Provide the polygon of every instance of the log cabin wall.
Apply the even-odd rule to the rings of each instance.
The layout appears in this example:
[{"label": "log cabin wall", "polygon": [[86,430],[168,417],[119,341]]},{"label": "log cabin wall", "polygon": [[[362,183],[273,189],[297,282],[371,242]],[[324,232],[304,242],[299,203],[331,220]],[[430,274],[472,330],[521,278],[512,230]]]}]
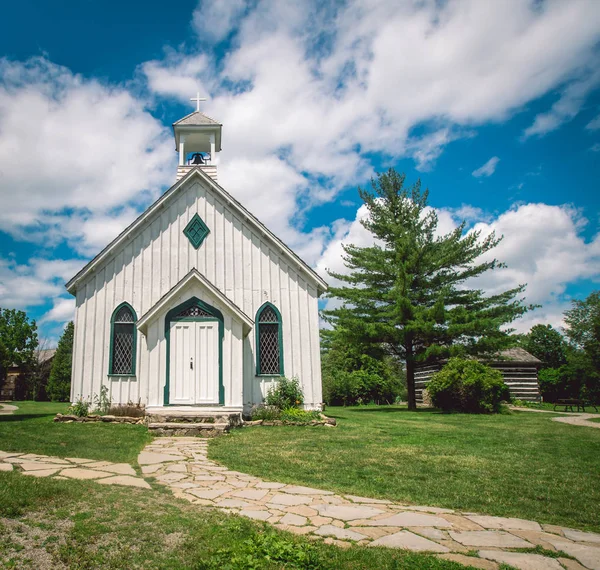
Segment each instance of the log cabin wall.
[{"label": "log cabin wall", "polygon": [[[501,361],[489,363],[489,366],[500,371],[509,389],[512,398],[526,401],[539,402],[540,396],[537,365],[528,362]],[[416,399],[418,403],[423,403],[423,392],[434,373],[441,369],[442,364],[435,364],[418,367],[415,372],[415,385]]]}]

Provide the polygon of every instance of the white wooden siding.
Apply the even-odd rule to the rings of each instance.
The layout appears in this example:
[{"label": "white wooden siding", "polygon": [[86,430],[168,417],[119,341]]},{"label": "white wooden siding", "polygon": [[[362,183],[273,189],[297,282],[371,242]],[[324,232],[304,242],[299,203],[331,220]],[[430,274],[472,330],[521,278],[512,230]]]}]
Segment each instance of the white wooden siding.
[{"label": "white wooden siding", "polygon": [[[78,288],[76,296],[76,337],[73,370],[72,399],[98,394],[102,384],[108,384],[115,402],[140,401],[146,404],[161,405],[166,371],[166,351],[152,349],[164,339],[163,320],[149,325],[147,337],[138,332],[136,378],[109,377],[110,320],[115,307],[124,301],[130,303],[139,319],[194,267],[254,320],[259,307],[269,300],[282,314],[285,375],[296,376],[302,381],[307,405],[318,405],[321,401],[321,384],[317,292],[316,284],[289,262],[289,257],[281,252],[277,244],[265,236],[225,204],[207,187],[198,180],[192,180],[124,244]],[[225,385],[226,405],[249,405],[260,402],[274,380],[255,376],[255,331],[243,338],[241,323],[230,323],[231,335],[223,341],[223,367],[230,369]],[[197,251],[182,232],[195,213],[199,214],[211,231]],[[235,340],[243,352],[238,361],[233,358]]]}]

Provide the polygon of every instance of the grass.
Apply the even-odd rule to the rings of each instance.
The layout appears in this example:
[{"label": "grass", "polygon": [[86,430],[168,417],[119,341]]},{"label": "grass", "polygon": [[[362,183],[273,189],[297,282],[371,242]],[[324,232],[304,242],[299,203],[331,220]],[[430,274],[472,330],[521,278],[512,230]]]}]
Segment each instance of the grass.
[{"label": "grass", "polygon": [[[554,410],[555,404],[547,402],[538,403],[528,402],[523,402],[519,405],[526,407],[534,409],[539,409],[548,411],[556,411],[556,413],[573,413],[569,410],[565,410],[564,406],[558,405],[558,409]],[[600,413],[595,411],[593,407],[589,406],[590,407],[586,406],[586,413]],[[575,405],[574,407],[575,413],[577,413],[577,409]]]},{"label": "grass", "polygon": [[234,431],[231,436],[214,440],[209,449],[210,456],[234,469],[272,480],[323,488],[343,493],[382,498],[422,505],[430,505],[501,516],[511,516],[595,531],[600,531],[600,518],[596,506],[600,498],[600,431],[550,421],[552,415],[521,412],[497,415],[442,414],[426,410],[408,412],[404,407],[327,408],[327,414],[338,419],[338,428],[256,427]]},{"label": "grass", "polygon": [[588,419],[588,421],[596,422],[600,422],[600,418],[592,418]]},{"label": "grass", "polygon": [[199,507],[175,498],[168,492],[155,489],[151,491],[98,485],[90,482],[32,478],[15,473],[0,473],[0,568],[29,568],[37,570],[60,568],[136,569],[141,568],[167,569],[226,570],[278,569],[321,570],[347,569],[352,570],[382,569],[409,570],[464,570],[463,566],[422,554],[413,554],[381,548],[354,547],[342,549],[279,531],[265,524]]},{"label": "grass", "polygon": [[43,454],[61,457],[77,457],[120,462],[135,463],[137,456],[141,450],[151,439],[146,428],[142,426],[123,424],[95,423],[54,423],[53,418],[56,413],[64,413],[69,405],[64,403],[36,402],[13,402],[19,409],[10,415],[0,415],[0,450]]}]

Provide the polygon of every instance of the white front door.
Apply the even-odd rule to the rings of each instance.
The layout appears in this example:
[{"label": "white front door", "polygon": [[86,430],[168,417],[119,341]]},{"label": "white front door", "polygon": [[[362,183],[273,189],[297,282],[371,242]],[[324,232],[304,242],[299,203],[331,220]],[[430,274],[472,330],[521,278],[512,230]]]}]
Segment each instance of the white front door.
[{"label": "white front door", "polygon": [[170,335],[170,364],[169,403],[189,405],[200,404],[219,404],[219,378],[218,321],[176,321],[171,324]]}]

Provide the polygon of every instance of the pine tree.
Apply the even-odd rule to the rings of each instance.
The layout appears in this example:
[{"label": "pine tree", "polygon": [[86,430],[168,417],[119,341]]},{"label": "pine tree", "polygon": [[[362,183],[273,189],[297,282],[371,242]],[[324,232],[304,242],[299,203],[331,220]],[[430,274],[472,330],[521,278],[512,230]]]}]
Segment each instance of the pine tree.
[{"label": "pine tree", "polygon": [[405,361],[409,409],[416,409],[414,374],[416,364],[433,359],[455,355],[493,353],[511,344],[510,330],[502,327],[530,309],[518,297],[524,290],[524,285],[494,295],[486,295],[484,291],[467,288],[467,281],[503,265],[496,260],[481,261],[480,256],[494,248],[501,239],[492,234],[482,239],[479,231],[465,232],[465,222],[444,237],[437,234],[438,218],[434,210],[427,206],[428,191],[421,192],[420,181],[408,190],[404,188],[405,176],[391,169],[372,181],[372,192],[359,188],[359,193],[370,214],[361,224],[374,235],[375,244],[367,247],[344,246],[344,262],[349,271],[345,274],[330,272],[332,277],[342,282],[341,286],[331,287],[327,296],[342,301],[341,307],[323,312],[324,316],[357,342],[370,342],[382,345],[393,354]]},{"label": "pine tree", "polygon": [[52,401],[69,401],[70,397],[72,358],[74,330],[74,324],[71,320],[67,325],[59,341],[56,353],[55,353],[47,386],[47,393]]}]

